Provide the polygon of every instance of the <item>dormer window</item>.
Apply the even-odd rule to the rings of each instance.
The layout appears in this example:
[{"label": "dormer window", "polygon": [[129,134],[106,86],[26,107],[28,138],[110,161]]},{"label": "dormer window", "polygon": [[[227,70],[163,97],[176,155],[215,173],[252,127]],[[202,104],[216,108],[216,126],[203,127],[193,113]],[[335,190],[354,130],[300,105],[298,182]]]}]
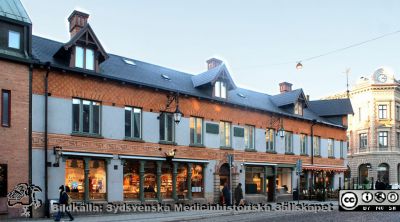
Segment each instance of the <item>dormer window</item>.
[{"label": "dormer window", "polygon": [[226,83],[223,81],[216,81],[214,87],[214,95],[215,97],[224,98],[225,100],[227,93]]},{"label": "dormer window", "polygon": [[11,30],[9,30],[8,35],[8,47],[11,48],[20,50],[19,49],[21,48],[20,43],[21,43],[21,39],[20,32],[15,31]]},{"label": "dormer window", "polygon": [[75,67],[80,68],[82,68],[90,70],[94,70],[94,52],[92,49],[80,47],[81,46],[76,46],[75,63]]},{"label": "dormer window", "polygon": [[295,103],[294,112],[295,114],[299,115],[303,115],[303,103],[299,101]]}]

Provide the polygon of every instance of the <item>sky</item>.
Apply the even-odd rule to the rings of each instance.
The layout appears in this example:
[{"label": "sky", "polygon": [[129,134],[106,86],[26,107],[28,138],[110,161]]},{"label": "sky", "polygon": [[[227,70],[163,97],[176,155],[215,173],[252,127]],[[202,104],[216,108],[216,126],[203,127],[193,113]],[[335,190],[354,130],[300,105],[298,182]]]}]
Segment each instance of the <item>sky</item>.
[{"label": "sky", "polygon": [[295,68],[297,61],[361,42],[388,33],[400,30],[400,1],[392,0],[379,1],[373,0],[352,1],[344,0],[326,1],[250,0],[246,1],[232,0],[204,0],[200,1],[166,0],[70,0],[66,1],[44,0],[21,0],[33,23],[33,34],[63,42],[68,42],[69,38],[67,18],[75,8],[90,14],[89,23],[107,52],[159,65],[193,74],[198,74],[206,70],[206,60],[212,57],[220,58],[226,63],[233,79],[238,86],[253,90],[270,94],[279,94],[278,83],[285,81],[292,83],[294,89],[302,88],[313,100],[346,90],[346,69],[351,68],[349,79],[351,85],[362,76],[369,76],[379,67],[386,66],[392,68],[399,79],[400,68],[400,33],[383,38],[358,47],[312,60],[303,62],[303,69],[299,70]]}]

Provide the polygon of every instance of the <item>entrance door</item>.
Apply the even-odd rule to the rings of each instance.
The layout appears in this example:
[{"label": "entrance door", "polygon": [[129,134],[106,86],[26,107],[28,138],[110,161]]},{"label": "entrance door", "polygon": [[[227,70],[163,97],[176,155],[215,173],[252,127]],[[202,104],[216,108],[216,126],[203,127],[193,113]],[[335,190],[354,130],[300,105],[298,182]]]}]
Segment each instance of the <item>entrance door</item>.
[{"label": "entrance door", "polygon": [[220,180],[220,202],[222,205],[223,201],[223,197],[222,190],[226,182],[226,185],[227,183],[229,188],[230,186],[230,172],[229,165],[228,163],[224,163],[220,168],[219,172]]}]

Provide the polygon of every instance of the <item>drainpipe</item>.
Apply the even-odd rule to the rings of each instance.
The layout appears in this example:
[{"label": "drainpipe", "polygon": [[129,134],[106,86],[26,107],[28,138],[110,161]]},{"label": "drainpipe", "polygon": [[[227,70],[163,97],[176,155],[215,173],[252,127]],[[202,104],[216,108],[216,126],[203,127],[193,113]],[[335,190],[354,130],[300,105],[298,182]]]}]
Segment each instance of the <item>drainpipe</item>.
[{"label": "drainpipe", "polygon": [[46,69],[47,69],[45,77],[45,112],[44,137],[44,146],[45,152],[44,150],[45,173],[45,215],[48,219],[50,216],[49,208],[48,189],[48,140],[48,78],[50,71],[50,62],[46,62]]},{"label": "drainpipe", "polygon": [[[28,122],[29,120],[28,127],[28,150],[29,170],[28,175],[29,173],[28,184],[31,185],[32,183],[32,82],[33,68],[33,64],[30,64],[29,69],[29,90],[28,88],[29,94],[29,107]],[[31,193],[29,195],[29,203],[32,203]],[[33,213],[31,213],[30,216],[31,219],[33,217]],[[32,212],[32,206],[30,206],[30,212]],[[31,192],[31,188],[30,190],[29,188],[29,192]]]},{"label": "drainpipe", "polygon": [[[314,165],[314,127],[317,123],[317,121],[318,120],[314,119],[312,121],[311,130],[310,128],[311,134],[311,165]],[[311,183],[311,191],[313,191],[314,189],[314,173],[315,172],[311,171],[312,182]],[[310,201],[311,199],[311,192],[310,193]]]}]

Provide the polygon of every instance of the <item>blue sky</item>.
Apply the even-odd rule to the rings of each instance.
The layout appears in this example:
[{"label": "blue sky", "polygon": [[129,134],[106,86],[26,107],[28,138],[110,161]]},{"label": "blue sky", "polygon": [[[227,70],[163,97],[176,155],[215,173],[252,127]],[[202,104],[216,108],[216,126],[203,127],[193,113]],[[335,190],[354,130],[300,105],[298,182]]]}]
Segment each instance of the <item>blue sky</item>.
[{"label": "blue sky", "polygon": [[346,80],[344,72],[347,68],[351,68],[350,83],[354,83],[360,76],[368,76],[379,66],[390,66],[396,73],[400,71],[400,33],[355,48],[303,63],[304,68],[299,71],[295,69],[295,63],[276,65],[290,61],[296,61],[350,45],[400,29],[400,1],[391,0],[379,1],[374,0],[354,1],[343,0],[329,1],[284,1],[239,1],[231,0],[217,1],[205,0],[199,1],[157,0],[114,0],[73,0],[65,1],[43,0],[21,0],[25,7],[33,23],[33,34],[65,42],[69,39],[67,18],[75,8],[90,14],[89,22],[107,51],[116,54],[195,74],[203,72],[206,68],[205,60],[216,55],[227,63],[233,79],[239,86],[271,94],[278,94],[278,82],[287,81],[293,83],[293,88],[302,88],[313,99],[346,90]]}]

